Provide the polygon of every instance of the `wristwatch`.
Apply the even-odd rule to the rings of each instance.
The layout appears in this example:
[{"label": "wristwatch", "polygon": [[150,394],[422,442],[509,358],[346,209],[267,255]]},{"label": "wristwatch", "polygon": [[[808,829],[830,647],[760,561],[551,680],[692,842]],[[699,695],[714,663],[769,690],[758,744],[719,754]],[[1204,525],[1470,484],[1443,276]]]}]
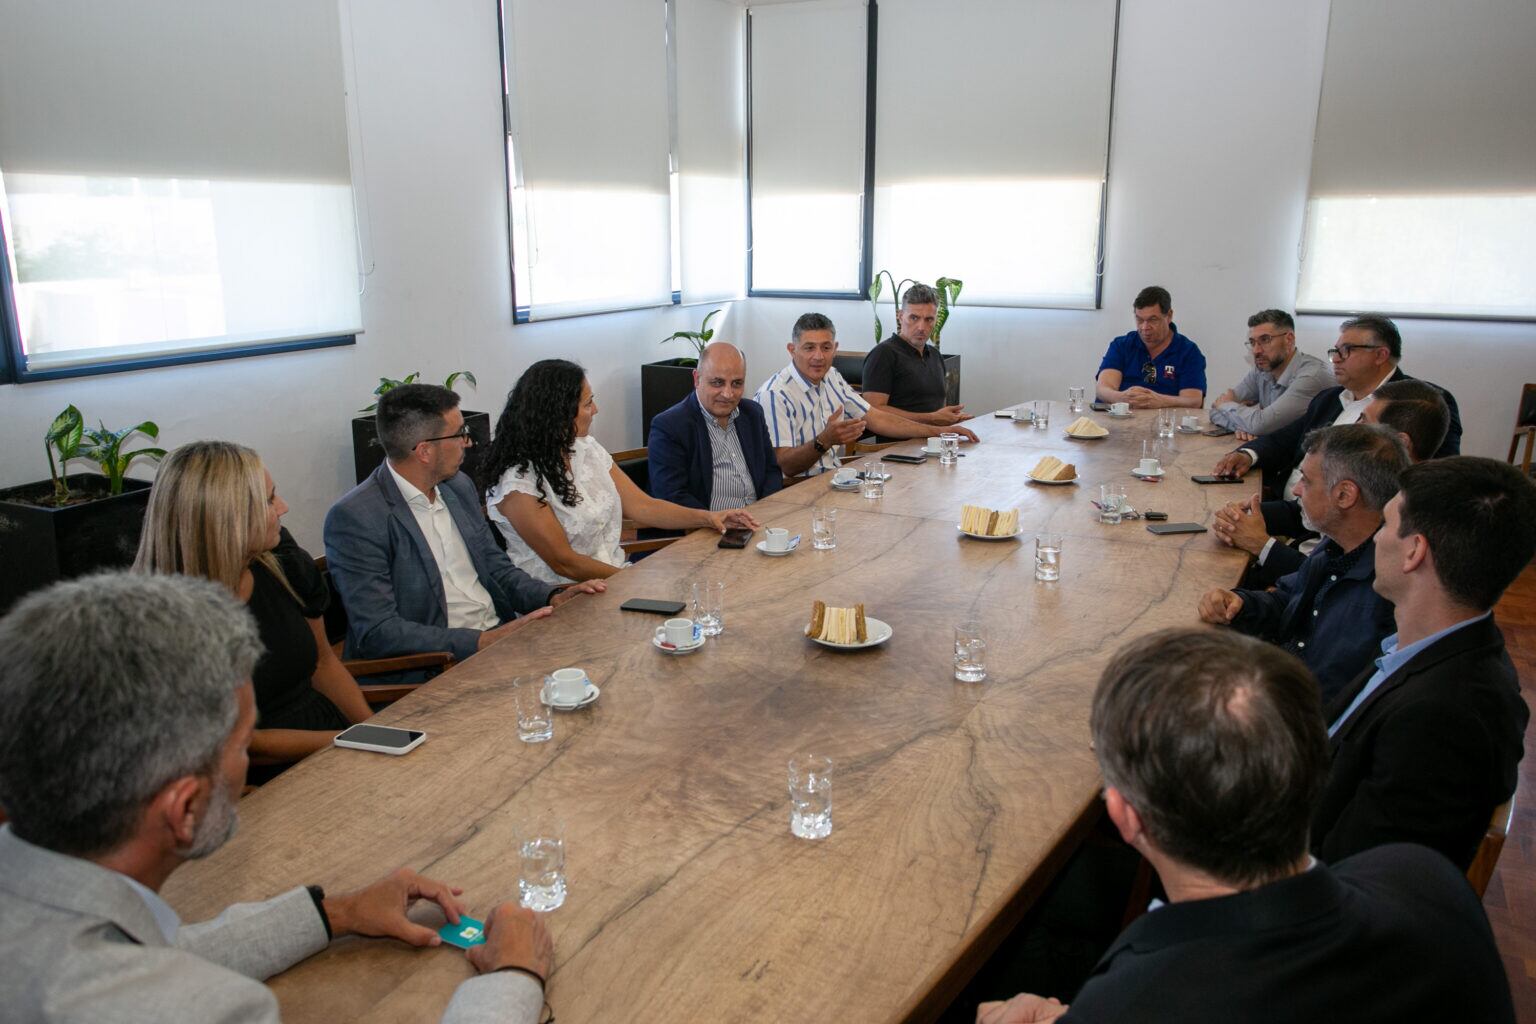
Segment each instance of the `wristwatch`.
[{"label": "wristwatch", "polygon": [[818,454],[824,454],[829,450],[829,446],[820,441],[819,436],[813,435],[812,442],[815,449]]}]

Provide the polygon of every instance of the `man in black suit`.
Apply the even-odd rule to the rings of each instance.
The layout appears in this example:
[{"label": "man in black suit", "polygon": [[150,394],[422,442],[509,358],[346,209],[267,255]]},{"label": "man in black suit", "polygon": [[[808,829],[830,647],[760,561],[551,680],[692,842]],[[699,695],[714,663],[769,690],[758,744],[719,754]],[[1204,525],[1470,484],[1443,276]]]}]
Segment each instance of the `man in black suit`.
[{"label": "man in black suit", "polygon": [[[1302,539],[1316,537],[1315,525],[1306,520],[1296,502],[1286,499],[1296,486],[1306,437],[1312,430],[1331,425],[1351,424],[1365,419],[1376,389],[1389,382],[1413,380],[1400,369],[1401,338],[1395,323],[1384,316],[1366,315],[1343,322],[1337,344],[1328,353],[1338,386],[1316,394],[1303,417],[1274,432],[1255,438],[1219,460],[1212,472],[1217,475],[1243,475],[1256,464],[1262,471],[1262,493],[1230,506],[1212,524],[1217,539],[1255,554],[1258,564],[1248,583],[1267,587],[1288,573],[1297,571],[1310,545],[1299,551],[1284,544],[1279,538]],[[1454,396],[1439,387],[1449,413],[1449,426],[1431,457],[1439,458],[1459,454],[1462,429]]]},{"label": "man in black suit", "polygon": [[1437,849],[1466,870],[1495,808],[1513,793],[1529,713],[1491,608],[1536,553],[1536,485],[1513,467],[1488,458],[1458,457],[1414,465],[1402,475],[1400,494],[1388,503],[1376,543],[1376,591],[1394,603],[1397,633],[1382,642],[1383,655],[1326,708],[1333,765],[1313,820],[1313,851],[1330,861],[1388,842],[1415,842]]},{"label": "man in black suit", "polygon": [[1010,1024],[1051,1020],[1200,1022],[1445,1019],[1514,1022],[1508,983],[1485,916],[1464,878],[1435,852],[1405,845],[1377,849],[1329,867],[1308,856],[1308,820],[1326,771],[1327,744],[1314,681],[1297,659],[1267,644],[1205,630],[1171,630],[1132,641],[1107,667],[1095,694],[1090,727],[1104,780],[1106,812],[1120,833],[1156,869],[1170,901],[1128,926],[1069,1006],[1028,994],[978,1007],[977,1024]]}]

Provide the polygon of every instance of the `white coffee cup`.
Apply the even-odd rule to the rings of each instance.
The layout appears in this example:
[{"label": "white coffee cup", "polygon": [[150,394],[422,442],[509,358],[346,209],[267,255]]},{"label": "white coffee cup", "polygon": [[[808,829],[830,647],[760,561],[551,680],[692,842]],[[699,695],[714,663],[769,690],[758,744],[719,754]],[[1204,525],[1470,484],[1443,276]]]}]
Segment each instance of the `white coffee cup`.
[{"label": "white coffee cup", "polygon": [[1161,471],[1160,462],[1157,458],[1142,458],[1139,462],[1139,472],[1146,475],[1154,475]]},{"label": "white coffee cup", "polygon": [[787,529],[769,527],[766,531],[765,544],[767,550],[777,552],[789,550],[789,533]]},{"label": "white coffee cup", "polygon": [[939,453],[942,448],[942,440],[938,437],[929,437],[926,441],[924,450],[930,453]]},{"label": "white coffee cup", "polygon": [[844,467],[835,471],[833,478],[835,483],[845,485],[854,481],[857,477],[857,470],[851,467]]},{"label": "white coffee cup", "polygon": [[551,701],[562,703],[573,703],[581,700],[586,696],[588,685],[588,677],[584,670],[579,668],[562,668],[554,671],[551,675],[548,689]]},{"label": "white coffee cup", "polygon": [[674,645],[679,647],[691,644],[696,638],[696,632],[697,628],[692,620],[687,618],[674,618],[666,620],[664,625],[656,629],[657,636]]},{"label": "white coffee cup", "polygon": [[1120,416],[1125,416],[1130,414],[1130,405],[1126,402],[1117,402],[1110,405],[1110,410],[1113,415]]},{"label": "white coffee cup", "polygon": [[1198,416],[1183,416],[1181,422],[1182,428],[1186,430],[1194,430],[1198,428],[1199,419]]}]

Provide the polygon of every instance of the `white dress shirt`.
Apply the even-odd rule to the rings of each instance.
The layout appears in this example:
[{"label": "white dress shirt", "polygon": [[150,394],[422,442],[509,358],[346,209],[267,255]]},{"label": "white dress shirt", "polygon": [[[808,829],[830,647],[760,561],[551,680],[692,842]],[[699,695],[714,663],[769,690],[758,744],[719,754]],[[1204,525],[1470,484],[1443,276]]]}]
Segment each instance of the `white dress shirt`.
[{"label": "white dress shirt", "polygon": [[436,562],[443,584],[448,629],[464,628],[485,631],[501,624],[493,600],[479,579],[467,548],[450,511],[436,487],[431,499],[402,476],[385,460],[391,475],[407,502]]}]

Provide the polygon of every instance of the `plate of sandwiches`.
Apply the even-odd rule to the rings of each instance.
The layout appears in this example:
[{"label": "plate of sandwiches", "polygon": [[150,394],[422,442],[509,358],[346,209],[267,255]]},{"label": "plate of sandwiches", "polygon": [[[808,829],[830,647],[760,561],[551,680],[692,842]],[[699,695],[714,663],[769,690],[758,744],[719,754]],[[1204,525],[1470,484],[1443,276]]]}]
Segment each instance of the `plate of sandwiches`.
[{"label": "plate of sandwiches", "polygon": [[1076,440],[1098,440],[1108,436],[1109,430],[1085,415],[1077,419],[1067,426],[1065,430],[1065,437]]},{"label": "plate of sandwiches", "polygon": [[969,537],[984,540],[997,540],[1014,538],[1020,534],[1018,509],[1000,510],[993,510],[978,506],[962,505],[962,520],[957,526],[960,532]]},{"label": "plate of sandwiches", "polygon": [[837,649],[862,649],[882,644],[893,635],[893,628],[881,620],[866,616],[862,602],[851,607],[830,607],[820,600],[814,600],[810,623],[804,628],[805,635],[820,645]]},{"label": "plate of sandwiches", "polygon": [[1077,474],[1074,465],[1051,456],[1045,456],[1028,472],[1028,477],[1032,482],[1047,485],[1071,485],[1077,483]]}]

